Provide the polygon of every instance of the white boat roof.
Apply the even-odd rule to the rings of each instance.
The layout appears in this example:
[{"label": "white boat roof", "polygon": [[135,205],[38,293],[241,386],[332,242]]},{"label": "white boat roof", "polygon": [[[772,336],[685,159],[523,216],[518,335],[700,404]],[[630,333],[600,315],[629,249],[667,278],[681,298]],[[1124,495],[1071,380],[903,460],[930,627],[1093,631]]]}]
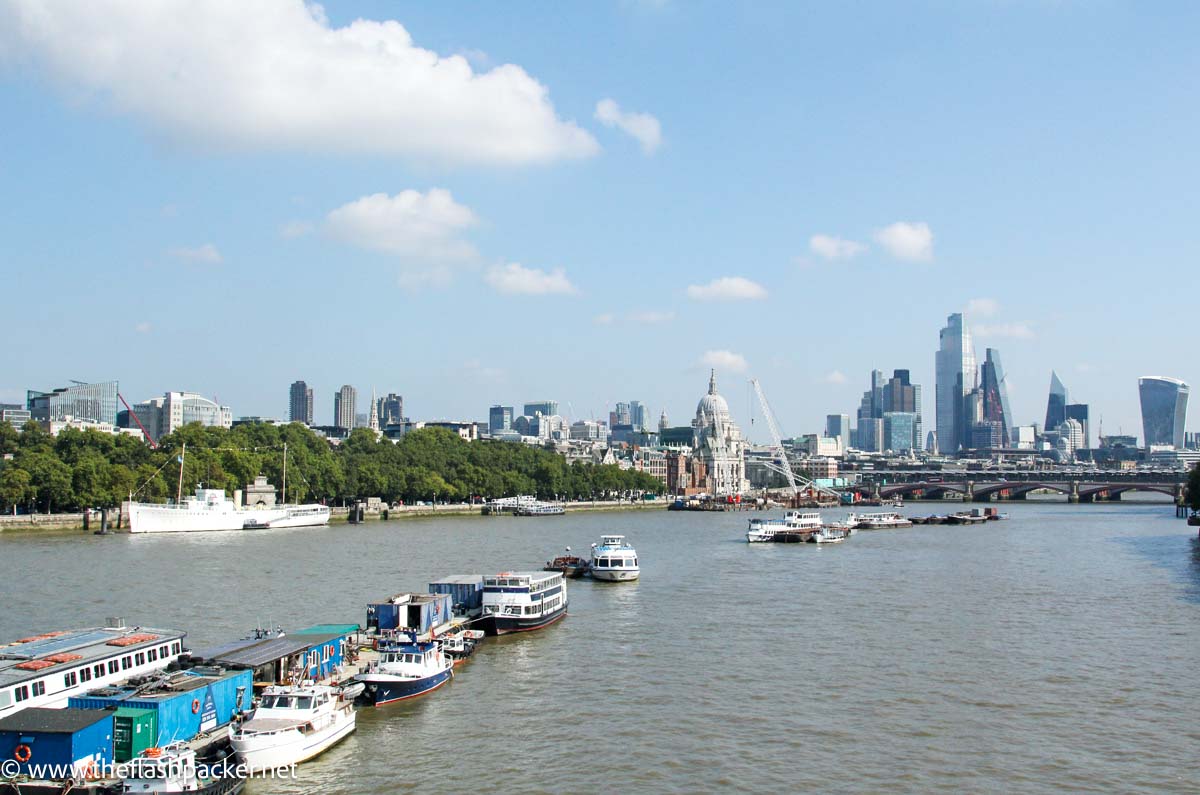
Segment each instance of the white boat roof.
[{"label": "white boat roof", "polygon": [[[117,628],[95,627],[40,634],[0,646],[0,687],[4,687],[64,670],[73,669],[98,660],[103,660],[180,640],[187,635],[183,631],[142,627],[123,627]],[[20,666],[30,663],[51,663],[35,670]]]}]

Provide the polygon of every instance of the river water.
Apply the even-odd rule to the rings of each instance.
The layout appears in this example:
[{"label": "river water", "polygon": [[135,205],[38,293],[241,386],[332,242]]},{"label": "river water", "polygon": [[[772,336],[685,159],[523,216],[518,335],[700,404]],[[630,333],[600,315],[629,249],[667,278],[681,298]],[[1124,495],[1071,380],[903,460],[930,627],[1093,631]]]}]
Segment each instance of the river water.
[{"label": "river water", "polygon": [[624,532],[639,550],[643,579],[633,584],[570,582],[570,616],[544,631],[488,641],[447,687],[414,702],[360,712],[357,733],[286,781],[252,783],[247,793],[378,793],[478,789],[506,792],[650,791],[981,792],[1197,792],[1200,777],[1200,544],[1168,504],[1073,505],[1031,502],[1006,505],[1012,519],[979,527],[928,526],[858,534],[842,545],[747,545],[743,536],[748,513],[577,513],[555,518],[433,518],[285,531],[158,536],[0,535],[4,579],[0,639],[103,622],[105,616],[189,631],[193,649],[241,637],[256,625],[365,621],[365,603],[451,574],[534,568],[569,544],[580,553],[602,533]]}]

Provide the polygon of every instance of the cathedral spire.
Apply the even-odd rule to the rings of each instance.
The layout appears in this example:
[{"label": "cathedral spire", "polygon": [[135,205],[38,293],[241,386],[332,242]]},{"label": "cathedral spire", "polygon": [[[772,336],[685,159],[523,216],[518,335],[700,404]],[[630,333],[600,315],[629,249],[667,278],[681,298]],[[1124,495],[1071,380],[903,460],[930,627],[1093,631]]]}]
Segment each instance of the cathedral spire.
[{"label": "cathedral spire", "polygon": [[715,377],[715,368],[710,371],[710,380],[708,394],[711,395],[717,395]]},{"label": "cathedral spire", "polygon": [[369,413],[368,427],[372,430],[377,431],[380,429],[378,412],[378,404],[374,387],[372,389],[372,395]]}]

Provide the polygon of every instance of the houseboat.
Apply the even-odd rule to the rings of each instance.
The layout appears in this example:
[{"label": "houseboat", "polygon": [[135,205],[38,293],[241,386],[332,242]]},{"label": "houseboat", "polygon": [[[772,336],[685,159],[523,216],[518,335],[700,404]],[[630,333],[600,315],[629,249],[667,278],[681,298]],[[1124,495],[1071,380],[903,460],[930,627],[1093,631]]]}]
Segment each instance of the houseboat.
[{"label": "houseboat", "polygon": [[508,572],[484,577],[482,629],[489,634],[498,635],[540,629],[561,619],[567,613],[568,601],[565,579],[561,572]]},{"label": "houseboat", "polygon": [[366,670],[355,677],[355,682],[361,682],[365,687],[362,697],[367,703],[376,706],[417,697],[429,693],[445,684],[452,676],[453,660],[443,652],[441,643],[435,640],[417,641],[414,633],[411,641],[396,640],[379,642],[379,659],[371,663]]},{"label": "houseboat", "polygon": [[878,513],[850,514],[847,518],[847,523],[861,530],[875,530],[913,527],[913,522],[900,514],[893,512],[876,512]]},{"label": "houseboat", "polygon": [[591,574],[595,579],[609,581],[629,581],[639,578],[640,570],[636,550],[625,541],[625,537],[621,535],[604,535],[598,544],[592,544]]},{"label": "houseboat", "polygon": [[239,759],[251,773],[285,768],[314,758],[353,732],[356,727],[356,715],[353,703],[342,698],[339,689],[330,686],[306,683],[298,685],[276,685],[265,689],[259,703],[247,720],[230,731],[230,744]]},{"label": "houseboat", "polygon": [[746,536],[749,543],[758,543],[774,541],[777,534],[784,533],[795,534],[816,532],[822,525],[821,513],[817,512],[806,512],[790,510],[785,513],[784,519],[772,518],[751,518]]},{"label": "houseboat", "polygon": [[140,627],[126,627],[123,619],[109,619],[105,627],[50,632],[21,639],[0,647],[0,719],[29,707],[64,708],[69,699],[95,689],[163,669],[184,652],[183,643],[186,633],[181,631]]}]

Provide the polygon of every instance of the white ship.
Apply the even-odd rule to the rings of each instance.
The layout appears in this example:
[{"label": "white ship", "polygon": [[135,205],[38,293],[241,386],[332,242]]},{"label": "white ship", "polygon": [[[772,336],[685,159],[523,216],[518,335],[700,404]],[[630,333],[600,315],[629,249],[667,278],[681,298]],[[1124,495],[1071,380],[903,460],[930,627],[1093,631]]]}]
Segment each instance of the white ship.
[{"label": "white ship", "polygon": [[776,536],[783,534],[814,533],[822,527],[821,513],[817,512],[805,512],[788,510],[783,519],[754,517],[750,519],[747,534],[747,541],[751,543],[769,542],[775,540]]},{"label": "white ship", "polygon": [[[129,517],[129,533],[195,532],[258,529],[270,529],[327,525],[330,518],[330,508],[321,504],[281,505],[272,507],[245,509],[240,507],[221,489],[197,488],[195,495],[183,498],[180,490],[176,502],[167,504],[127,502],[125,508]],[[180,459],[180,487],[182,483],[183,464],[186,454],[185,444]],[[286,500],[286,463],[284,464],[284,496]]]},{"label": "white ship", "polygon": [[599,544],[592,544],[591,572],[594,579],[612,581],[626,581],[638,579],[640,572],[636,550],[628,543],[623,535],[603,535]]}]

